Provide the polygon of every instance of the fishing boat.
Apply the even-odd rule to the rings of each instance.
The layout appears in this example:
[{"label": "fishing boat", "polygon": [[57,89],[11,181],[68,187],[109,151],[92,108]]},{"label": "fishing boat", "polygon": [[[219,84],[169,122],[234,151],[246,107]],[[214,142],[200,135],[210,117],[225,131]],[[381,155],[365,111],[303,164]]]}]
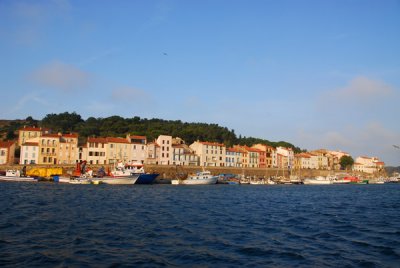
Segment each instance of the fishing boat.
[{"label": "fishing boat", "polygon": [[152,184],[159,175],[158,173],[146,173],[144,169],[144,167],[142,163],[123,164],[120,161],[110,174],[113,177],[126,177],[137,178],[135,181],[136,184]]},{"label": "fishing boat", "polygon": [[332,180],[329,179],[329,178],[321,176],[318,176],[314,178],[308,178],[304,179],[303,183],[309,185],[327,185],[332,184]]},{"label": "fishing boat", "polygon": [[125,165],[121,162],[118,162],[116,166],[109,172],[110,177],[129,177],[133,174],[131,173],[138,173],[141,171],[137,169],[136,170],[135,166],[129,165]]},{"label": "fishing boat", "polygon": [[216,184],[219,176],[215,176],[211,175],[210,171],[201,171],[203,172],[198,172],[194,175],[190,175],[187,179],[177,179],[171,180],[171,184],[178,185],[207,185]]},{"label": "fishing boat", "polygon": [[24,182],[36,182],[38,181],[37,178],[33,177],[25,177],[21,176],[21,174],[19,170],[6,170],[5,174],[4,176],[0,176],[0,181],[5,181]]}]

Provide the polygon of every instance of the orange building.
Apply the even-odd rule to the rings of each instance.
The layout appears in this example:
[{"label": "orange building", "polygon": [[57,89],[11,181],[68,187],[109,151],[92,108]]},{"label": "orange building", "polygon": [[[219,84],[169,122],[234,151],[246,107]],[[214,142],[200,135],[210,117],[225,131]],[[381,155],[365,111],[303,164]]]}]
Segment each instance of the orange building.
[{"label": "orange building", "polygon": [[15,142],[11,141],[7,141],[5,142],[0,142],[0,164],[14,164],[15,160]]}]

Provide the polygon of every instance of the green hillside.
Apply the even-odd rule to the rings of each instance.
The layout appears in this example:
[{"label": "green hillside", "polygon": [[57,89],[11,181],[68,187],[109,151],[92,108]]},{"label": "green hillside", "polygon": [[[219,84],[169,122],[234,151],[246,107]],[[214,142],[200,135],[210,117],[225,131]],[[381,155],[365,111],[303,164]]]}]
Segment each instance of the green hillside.
[{"label": "green hillside", "polygon": [[3,140],[12,140],[17,138],[17,130],[25,125],[33,126],[34,125],[52,129],[53,132],[59,132],[64,133],[75,132],[79,134],[81,142],[84,142],[87,136],[105,137],[109,136],[114,137],[123,137],[128,133],[135,135],[143,135],[147,137],[148,141],[152,141],[162,134],[182,138],[188,145],[197,140],[224,143],[227,147],[237,144],[246,145],[250,146],[257,143],[263,143],[275,147],[279,146],[292,147],[297,153],[302,150],[290,143],[284,141],[274,142],[261,138],[247,137],[237,136],[234,131],[217,124],[197,123],[190,123],[177,120],[149,119],[136,116],[131,118],[125,118],[118,116],[114,116],[103,118],[90,117],[85,120],[77,113],[64,112],[59,114],[49,114],[40,120],[34,120],[31,116],[24,120],[0,120],[0,134]]}]

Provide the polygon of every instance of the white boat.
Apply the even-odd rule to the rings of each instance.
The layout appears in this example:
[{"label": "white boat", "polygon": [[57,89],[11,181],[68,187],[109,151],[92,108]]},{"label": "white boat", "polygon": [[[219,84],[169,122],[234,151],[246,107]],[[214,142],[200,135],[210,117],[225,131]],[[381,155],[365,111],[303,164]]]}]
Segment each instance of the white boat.
[{"label": "white boat", "polygon": [[332,184],[350,184],[350,180],[347,180],[343,178],[337,178],[333,180],[332,179]]},{"label": "white boat", "polygon": [[0,181],[5,181],[24,182],[36,182],[38,181],[37,178],[31,177],[21,177],[20,171],[18,170],[6,170],[6,172],[5,176],[0,176]]},{"label": "white boat", "polygon": [[71,178],[69,181],[70,184],[92,184],[92,182],[90,178],[76,177],[78,178]]},{"label": "white boat", "polygon": [[119,177],[108,177],[98,178],[97,180],[105,184],[122,185],[126,185],[135,184],[139,176],[140,175],[131,175],[128,177],[129,176]]},{"label": "white boat", "polygon": [[257,179],[253,179],[255,178],[251,179],[250,180],[250,184],[253,185],[263,185],[265,184],[265,180],[263,178]]},{"label": "white boat", "polygon": [[139,171],[140,170],[136,169],[136,166],[130,165],[125,165],[121,162],[118,162],[117,166],[110,172],[110,175],[113,177],[129,177],[133,174],[131,173],[139,173]]},{"label": "white boat", "polygon": [[72,178],[68,177],[60,176],[58,180],[59,183],[70,183],[71,179]]},{"label": "white boat", "polygon": [[332,184],[332,180],[329,179],[329,178],[321,176],[318,176],[314,178],[306,178],[303,182],[304,184],[311,185],[325,185]]},{"label": "white boat", "polygon": [[178,185],[205,185],[216,184],[218,179],[218,176],[214,176],[208,171],[201,171],[203,172],[198,172],[194,175],[190,175],[187,179],[177,179],[171,180],[171,184]]}]

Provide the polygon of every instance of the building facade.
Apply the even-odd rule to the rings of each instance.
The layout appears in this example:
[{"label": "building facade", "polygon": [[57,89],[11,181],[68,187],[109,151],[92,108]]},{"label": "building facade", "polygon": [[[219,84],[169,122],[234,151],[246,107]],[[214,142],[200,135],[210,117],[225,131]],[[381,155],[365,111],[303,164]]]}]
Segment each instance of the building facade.
[{"label": "building facade", "polygon": [[19,164],[25,164],[23,165],[32,164],[37,164],[39,159],[39,137],[35,138],[33,138],[25,141],[21,146],[20,155],[20,159]]},{"label": "building facade", "polygon": [[16,147],[15,142],[9,141],[2,141],[4,142],[0,142],[0,164],[14,164],[15,160],[15,149]]},{"label": "building facade", "polygon": [[211,142],[206,142],[196,141],[190,145],[190,147],[195,153],[195,154],[199,156],[200,162],[200,166],[210,166],[221,167],[225,165],[226,152],[226,148],[224,144],[217,143]]}]

